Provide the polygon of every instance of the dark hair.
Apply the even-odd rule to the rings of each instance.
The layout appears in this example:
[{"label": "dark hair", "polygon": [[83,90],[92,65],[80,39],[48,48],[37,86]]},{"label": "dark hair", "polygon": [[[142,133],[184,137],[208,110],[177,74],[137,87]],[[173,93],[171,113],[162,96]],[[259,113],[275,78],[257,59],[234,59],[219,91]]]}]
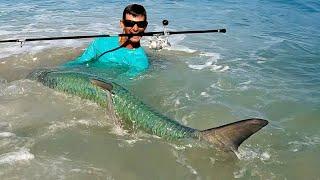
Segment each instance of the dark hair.
[{"label": "dark hair", "polygon": [[123,14],[123,20],[125,20],[126,16],[126,14],[130,14],[135,17],[138,16],[143,16],[145,17],[145,21],[147,20],[147,16],[145,8],[141,5],[137,4],[132,4],[130,5],[129,5],[124,9]]}]

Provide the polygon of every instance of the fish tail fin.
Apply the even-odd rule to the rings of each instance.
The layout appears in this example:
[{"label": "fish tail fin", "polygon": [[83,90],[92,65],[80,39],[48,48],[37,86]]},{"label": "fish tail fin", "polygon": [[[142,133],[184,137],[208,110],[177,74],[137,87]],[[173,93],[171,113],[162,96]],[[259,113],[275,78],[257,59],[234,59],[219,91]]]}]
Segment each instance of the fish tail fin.
[{"label": "fish tail fin", "polygon": [[251,118],[253,119],[248,119],[239,121],[221,126],[200,131],[200,139],[203,139],[220,147],[224,150],[226,151],[230,151],[237,152],[238,148],[243,141],[244,141],[252,135],[268,124],[268,120],[261,119]]}]

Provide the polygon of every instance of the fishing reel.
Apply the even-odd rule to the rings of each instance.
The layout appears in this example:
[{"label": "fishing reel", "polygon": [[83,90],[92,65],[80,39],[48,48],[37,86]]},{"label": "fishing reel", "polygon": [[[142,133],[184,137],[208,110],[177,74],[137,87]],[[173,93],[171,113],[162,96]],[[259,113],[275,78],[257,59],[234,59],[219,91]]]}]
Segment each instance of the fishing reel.
[{"label": "fishing reel", "polygon": [[168,39],[169,37],[169,33],[167,27],[169,23],[168,20],[164,20],[162,21],[163,27],[163,34],[156,34],[152,36],[150,41],[149,42],[149,48],[151,49],[160,50],[166,48],[171,47],[171,45]]}]

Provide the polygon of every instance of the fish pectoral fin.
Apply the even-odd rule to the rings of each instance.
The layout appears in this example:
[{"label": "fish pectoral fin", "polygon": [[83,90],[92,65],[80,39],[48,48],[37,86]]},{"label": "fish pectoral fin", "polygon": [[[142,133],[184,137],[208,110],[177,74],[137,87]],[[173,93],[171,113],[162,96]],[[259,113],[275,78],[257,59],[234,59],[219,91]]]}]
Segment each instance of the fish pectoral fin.
[{"label": "fish pectoral fin", "polygon": [[248,119],[239,121],[221,126],[201,131],[200,132],[200,138],[212,143],[221,147],[225,150],[230,151],[230,150],[236,152],[241,143],[255,133],[268,124],[268,120],[261,119],[251,118],[253,119]]},{"label": "fish pectoral fin", "polygon": [[105,82],[97,79],[90,79],[90,82],[95,85],[103,89],[104,90],[106,90],[110,92],[111,93],[112,93],[113,85],[110,83]]}]

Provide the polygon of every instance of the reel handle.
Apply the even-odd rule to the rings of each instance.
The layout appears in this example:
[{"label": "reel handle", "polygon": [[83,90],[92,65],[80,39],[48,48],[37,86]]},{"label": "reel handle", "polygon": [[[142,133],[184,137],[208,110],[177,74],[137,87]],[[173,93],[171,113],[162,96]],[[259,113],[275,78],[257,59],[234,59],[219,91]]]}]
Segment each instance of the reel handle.
[{"label": "reel handle", "polygon": [[168,20],[163,20],[162,22],[163,26],[167,26],[169,24]]}]

